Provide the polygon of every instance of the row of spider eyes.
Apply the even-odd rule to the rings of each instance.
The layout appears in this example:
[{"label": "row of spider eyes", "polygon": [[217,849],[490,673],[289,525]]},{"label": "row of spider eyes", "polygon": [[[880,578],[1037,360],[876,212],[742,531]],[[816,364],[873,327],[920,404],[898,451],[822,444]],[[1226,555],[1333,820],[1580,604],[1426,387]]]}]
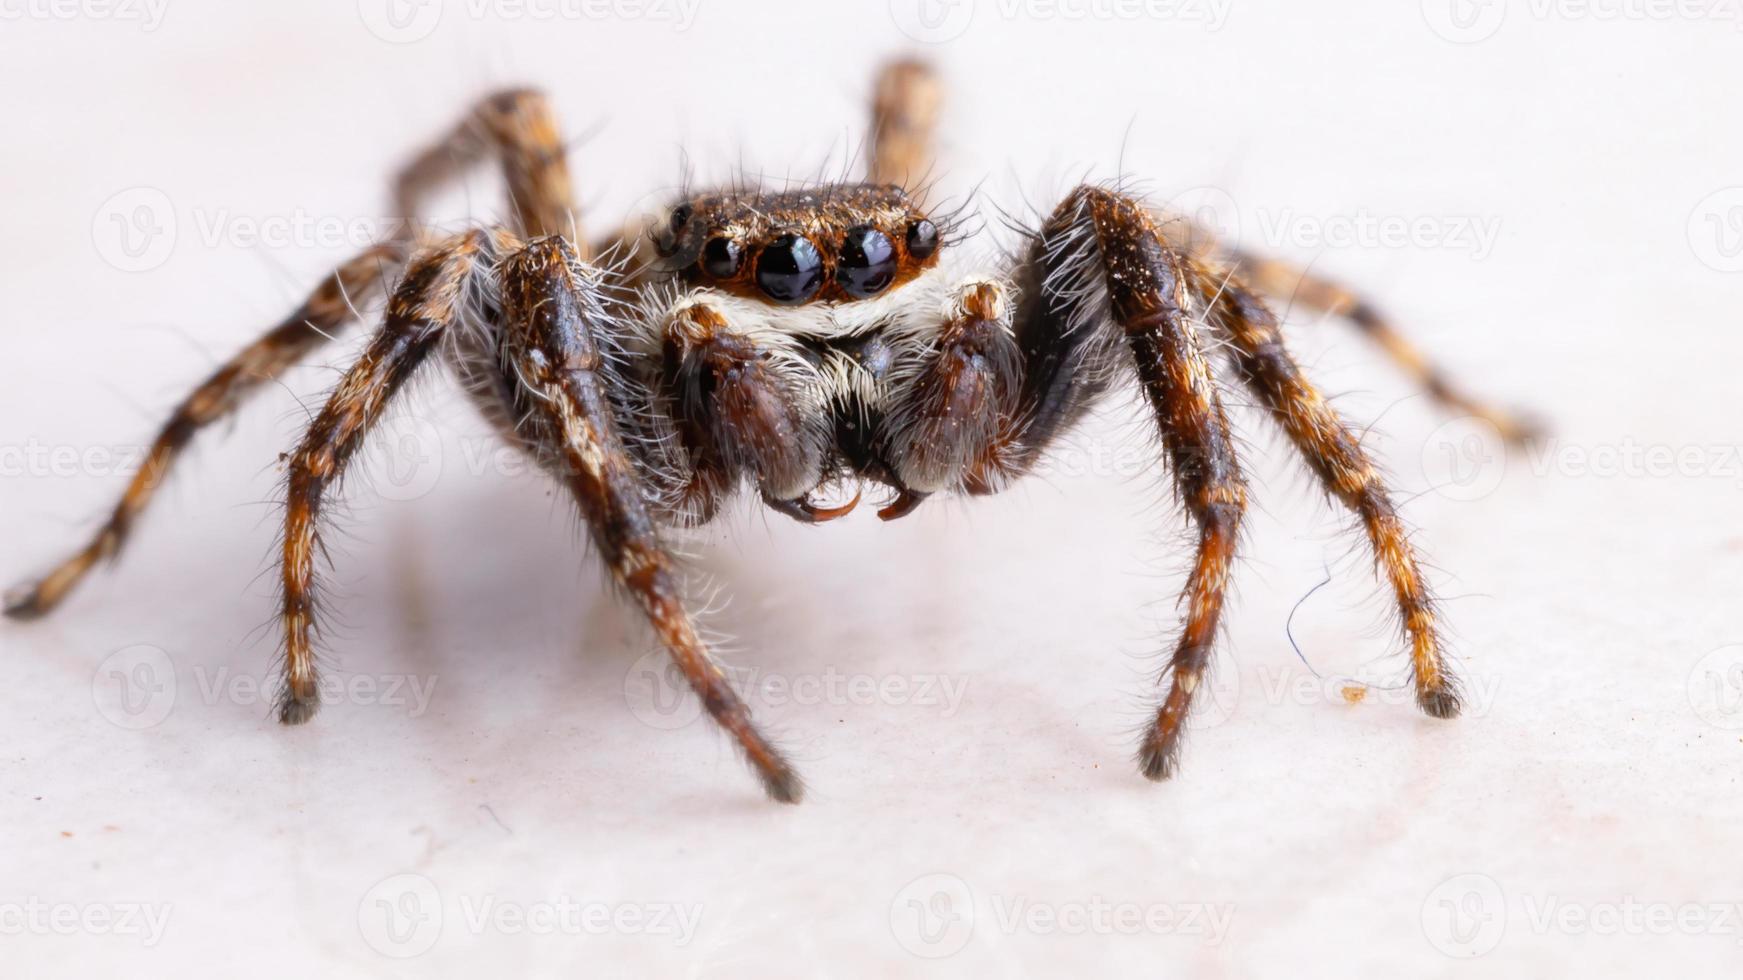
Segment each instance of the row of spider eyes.
[{"label": "row of spider eyes", "polygon": [[[760,290],[773,301],[786,304],[804,303],[824,286],[824,262],[822,252],[808,237],[794,233],[781,234],[760,249],[755,260],[754,279]],[[835,278],[842,291],[859,299],[882,293],[894,280],[899,263],[895,245],[886,233],[869,226],[857,226],[846,232],[836,252]],[[716,235],[705,242],[699,261],[700,269],[710,277],[723,280],[738,277],[745,261],[745,247],[736,240]],[[923,218],[909,224],[904,235],[907,254],[918,262],[929,258],[938,246],[938,231],[932,222]]]}]

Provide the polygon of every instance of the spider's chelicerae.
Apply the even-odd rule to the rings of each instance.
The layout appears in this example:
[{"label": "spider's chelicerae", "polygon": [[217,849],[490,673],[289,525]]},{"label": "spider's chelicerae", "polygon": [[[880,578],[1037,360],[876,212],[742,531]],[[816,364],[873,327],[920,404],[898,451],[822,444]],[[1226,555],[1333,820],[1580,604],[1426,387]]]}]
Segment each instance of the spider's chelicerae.
[{"label": "spider's chelicerae", "polygon": [[[1459,714],[1460,692],[1440,642],[1433,600],[1387,488],[1356,437],[1301,372],[1262,293],[1349,318],[1415,375],[1437,401],[1522,437],[1518,424],[1456,391],[1366,303],[1320,278],[1228,249],[1111,185],[1078,186],[997,267],[964,275],[943,261],[954,242],[951,222],[929,216],[910,179],[925,172],[940,88],[924,65],[896,62],[877,81],[866,181],[773,192],[738,189],[684,196],[647,233],[591,242],[579,232],[563,140],[544,96],[524,89],[492,96],[401,173],[395,188],[407,230],[343,264],[292,315],[217,371],[177,407],[121,501],[87,547],[38,581],[7,595],[5,613],[21,618],[51,611],[99,559],[114,556],[169,465],[196,434],[346,325],[364,296],[387,293],[385,320],[288,458],[282,548],[283,689],[276,711],[286,725],[307,722],[318,708],[314,587],[322,510],[342,474],[395,395],[434,354],[449,364],[486,415],[572,492],[612,579],[637,604],[712,717],[736,740],[774,800],[798,801],[801,780],[756,726],[693,626],[662,528],[708,522],[731,494],[750,486],[774,510],[816,524],[852,509],[820,505],[819,487],[844,482],[884,484],[892,492],[879,517],[896,520],[939,492],[994,493],[1022,475],[1109,389],[1135,379],[1149,401],[1181,503],[1197,528],[1196,554],[1182,600],[1182,623],[1138,757],[1144,775],[1159,780],[1175,773],[1183,727],[1213,648],[1248,494],[1218,388],[1219,362],[1276,420],[1328,493],[1357,516],[1400,614],[1418,706],[1437,719]],[[490,157],[505,171],[513,219],[508,224],[441,236],[413,220],[432,191]]]}]

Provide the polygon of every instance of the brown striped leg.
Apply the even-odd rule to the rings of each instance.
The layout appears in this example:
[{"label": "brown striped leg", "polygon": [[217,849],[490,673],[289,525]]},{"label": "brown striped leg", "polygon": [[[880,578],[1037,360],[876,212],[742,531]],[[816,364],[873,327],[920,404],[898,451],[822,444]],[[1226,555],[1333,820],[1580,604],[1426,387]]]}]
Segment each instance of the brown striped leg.
[{"label": "brown striped leg", "polygon": [[494,156],[505,177],[518,232],[523,238],[558,233],[580,242],[580,230],[567,161],[567,149],[550,103],[542,93],[528,88],[501,92],[482,100],[454,130],[403,167],[395,182],[395,204],[403,220],[421,220],[427,200],[437,189]]},{"label": "brown striped leg", "polygon": [[913,190],[916,183],[925,180],[932,163],[932,139],[943,88],[928,65],[918,60],[904,59],[886,65],[876,81],[868,153],[868,182],[903,186]]},{"label": "brown striped leg", "polygon": [[1541,425],[1536,420],[1500,409],[1458,387],[1447,374],[1390,322],[1373,304],[1335,282],[1285,262],[1235,253],[1231,260],[1242,277],[1260,292],[1326,314],[1344,317],[1376,344],[1445,410],[1488,421],[1508,443],[1525,444],[1541,436]]},{"label": "brown striped leg", "polygon": [[290,458],[287,477],[282,559],[282,624],[285,645],[284,684],[277,707],[281,723],[298,724],[309,720],[320,706],[313,643],[315,631],[315,560],[320,547],[319,522],[327,491],[339,481],[346,466],[394,396],[418,368],[459,313],[473,269],[491,242],[484,233],[474,233],[444,241],[415,258],[388,304],[384,324],[338,384]]},{"label": "brown striped leg", "polygon": [[341,265],[291,316],[229,360],[180,403],[156,437],[139,471],[135,474],[111,514],[87,546],[39,580],[7,592],[4,608],[6,615],[23,619],[43,615],[54,609],[100,560],[114,558],[123,546],[132,527],[183,450],[199,430],[235,410],[245,398],[317,348],[354,318],[354,304],[366,303],[402,260],[395,246],[377,246]]},{"label": "brown striped leg", "polygon": [[1239,280],[1200,269],[1194,277],[1200,293],[1215,302],[1239,371],[1264,406],[1270,410],[1328,492],[1359,517],[1374,552],[1381,573],[1391,586],[1409,646],[1417,703],[1424,712],[1436,718],[1454,718],[1461,709],[1458,681],[1445,657],[1437,628],[1434,600],[1424,579],[1406,528],[1396,511],[1384,482],[1354,435],[1306,378],[1285,346],[1277,319],[1261,299]]},{"label": "brown striped leg", "polygon": [[618,327],[602,302],[600,275],[583,263],[571,244],[558,237],[536,240],[504,262],[501,273],[505,369],[523,404],[517,405],[531,443],[546,447],[567,479],[612,578],[642,609],[665,647],[714,720],[733,736],[774,800],[793,804],[802,796],[802,784],[791,766],[755,727],[745,706],[708,652],[684,606],[677,571],[660,541],[645,486],[621,436],[613,401],[614,386],[627,383],[614,375],[600,335]]},{"label": "brown striped leg", "polygon": [[1085,185],[1069,196],[1043,225],[1019,274],[1019,291],[1026,294],[1015,327],[1025,363],[1021,445],[1007,456],[1019,466],[1030,466],[1043,445],[1078,418],[1108,384],[1123,345],[1128,351],[1155,417],[1180,500],[1198,528],[1198,541],[1193,566],[1182,597],[1183,627],[1164,677],[1170,686],[1141,742],[1138,757],[1143,774],[1158,781],[1176,773],[1184,726],[1212,655],[1247,499],[1240,463],[1195,316],[1198,300],[1190,291],[1185,260],[1169,246],[1148,210],[1116,191]]}]

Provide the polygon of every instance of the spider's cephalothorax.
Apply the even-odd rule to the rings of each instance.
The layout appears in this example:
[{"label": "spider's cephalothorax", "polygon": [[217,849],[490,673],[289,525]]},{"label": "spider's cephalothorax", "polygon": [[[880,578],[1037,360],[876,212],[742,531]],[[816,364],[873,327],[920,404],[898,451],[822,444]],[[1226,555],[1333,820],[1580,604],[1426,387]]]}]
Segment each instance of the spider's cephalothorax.
[{"label": "spider's cephalothorax", "polygon": [[[1219,360],[1280,425],[1328,493],[1357,517],[1400,614],[1418,705],[1436,718],[1457,715],[1461,698],[1439,638],[1434,602],[1389,492],[1356,437],[1302,374],[1263,293],[1347,317],[1414,373],[1437,402],[1490,421],[1512,440],[1527,435],[1518,423],[1459,392],[1366,303],[1328,281],[1185,234],[1116,185],[1075,188],[1009,258],[986,270],[959,269],[944,256],[954,228],[905,191],[923,171],[939,87],[925,67],[906,61],[887,68],[877,87],[867,181],[777,192],[738,191],[688,196],[659,216],[643,243],[587,242],[576,222],[564,144],[544,97],[522,89],[493,96],[401,173],[396,190],[402,213],[415,220],[429,192],[465,166],[494,155],[506,174],[513,213],[507,225],[439,237],[409,219],[406,233],[345,263],[286,320],[221,368],[179,405],[113,513],[86,547],[42,578],[6,595],[8,616],[40,616],[56,606],[100,559],[114,556],[166,470],[194,435],[349,322],[362,298],[389,289],[385,319],[288,459],[281,569],[284,676],[280,720],[304,723],[318,706],[313,592],[321,513],[343,471],[396,394],[433,352],[445,358],[487,416],[572,492],[612,579],[634,600],[712,717],[735,738],[775,800],[797,801],[799,778],[758,729],[695,630],[665,538],[665,527],[709,520],[732,493],[750,486],[774,509],[814,524],[851,511],[815,502],[824,484],[873,481],[892,489],[880,516],[893,520],[937,492],[994,493],[1022,474],[1112,386],[1135,381],[1149,402],[1180,500],[1199,532],[1177,640],[1161,679],[1167,686],[1139,747],[1140,768],[1154,780],[1175,772],[1184,723],[1209,663],[1248,495],[1216,380]],[[594,255],[628,253],[646,261],[596,262]]]},{"label": "spider's cephalothorax", "polygon": [[959,484],[970,467],[993,450],[993,440],[1012,413],[1020,373],[1005,284],[985,275],[951,275],[941,263],[947,232],[897,185],[864,183],[765,194],[753,191],[701,195],[674,205],[650,235],[657,258],[637,275],[636,309],[630,316],[658,377],[649,379],[684,451],[684,483],[677,496],[706,520],[722,496],[747,479],[771,506],[800,520],[818,522],[845,515],[853,506],[822,508],[811,499],[820,484],[851,479],[879,482],[895,489],[894,500],[880,512],[886,519],[906,514],[929,494]]}]

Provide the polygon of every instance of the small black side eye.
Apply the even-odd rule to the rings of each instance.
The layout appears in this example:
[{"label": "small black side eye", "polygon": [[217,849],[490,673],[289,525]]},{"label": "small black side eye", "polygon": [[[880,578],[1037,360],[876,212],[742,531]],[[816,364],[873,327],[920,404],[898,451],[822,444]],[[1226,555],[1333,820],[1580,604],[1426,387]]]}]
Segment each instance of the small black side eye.
[{"label": "small black side eye", "polygon": [[651,234],[657,254],[663,258],[669,258],[679,250],[682,232],[693,214],[693,206],[687,202],[673,208],[670,213],[667,227]]},{"label": "small black side eye", "polygon": [[935,252],[938,245],[938,232],[936,227],[930,220],[922,218],[910,224],[906,233],[906,244],[909,255],[917,260],[925,260]]},{"label": "small black side eye", "polygon": [[823,266],[822,255],[814,244],[802,236],[786,234],[777,238],[762,249],[757,259],[755,275],[758,285],[767,296],[779,303],[794,304],[805,302],[817,292],[823,281]]},{"label": "small black side eye", "polygon": [[705,243],[701,256],[701,267],[706,274],[715,279],[729,279],[737,275],[741,269],[744,255],[743,247],[735,240],[725,237],[712,237]]},{"label": "small black side eye", "polygon": [[883,291],[893,281],[897,265],[895,248],[888,236],[874,228],[862,226],[849,230],[844,237],[839,254],[836,277],[843,290],[853,296],[863,298]]}]

